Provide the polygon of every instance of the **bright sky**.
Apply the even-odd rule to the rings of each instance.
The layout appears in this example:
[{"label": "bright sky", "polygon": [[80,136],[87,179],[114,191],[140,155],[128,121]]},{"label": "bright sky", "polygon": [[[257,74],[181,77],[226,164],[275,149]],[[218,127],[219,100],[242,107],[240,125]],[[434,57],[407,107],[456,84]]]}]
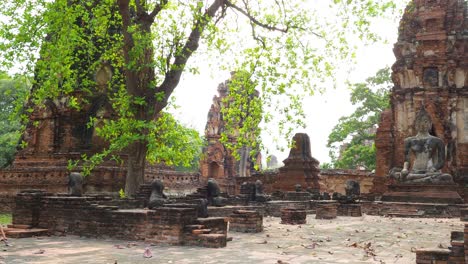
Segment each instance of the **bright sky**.
[{"label": "bright sky", "polygon": [[[392,49],[397,37],[398,22],[383,20],[375,23],[378,32],[388,40],[387,44],[380,43],[369,46],[363,46],[358,44],[359,48],[355,68],[349,73],[343,72],[340,77],[343,81],[337,84],[337,88],[330,87],[322,94],[317,94],[305,100],[304,105],[307,116],[306,123],[308,127],[304,130],[299,130],[295,132],[304,132],[308,134],[311,140],[312,155],[322,163],[330,161],[326,144],[328,136],[332,129],[337,123],[339,118],[353,112],[354,107],[349,100],[349,91],[344,82],[347,79],[353,82],[362,82],[368,77],[372,76],[380,69],[386,66],[391,66],[395,60]],[[217,95],[218,84],[225,81],[229,76],[228,74],[209,70],[208,66],[200,65],[201,74],[196,76],[185,74],[174,93],[176,104],[180,106],[175,112],[176,117],[186,125],[196,129],[203,135],[207,119],[207,115],[211,105],[213,96]],[[281,161],[288,157],[289,150],[280,152],[271,147],[270,151]],[[265,146],[272,146],[269,136],[263,136]]]}]

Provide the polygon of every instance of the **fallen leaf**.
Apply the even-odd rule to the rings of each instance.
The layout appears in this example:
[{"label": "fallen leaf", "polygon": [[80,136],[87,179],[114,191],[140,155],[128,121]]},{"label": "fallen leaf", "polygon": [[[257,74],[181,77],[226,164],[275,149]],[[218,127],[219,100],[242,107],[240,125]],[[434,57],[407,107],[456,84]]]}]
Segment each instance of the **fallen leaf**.
[{"label": "fallen leaf", "polygon": [[143,257],[146,258],[152,258],[152,253],[149,247],[146,247],[144,251]]},{"label": "fallen leaf", "polygon": [[42,254],[46,251],[43,249],[39,249],[38,251],[34,252],[34,254]]}]

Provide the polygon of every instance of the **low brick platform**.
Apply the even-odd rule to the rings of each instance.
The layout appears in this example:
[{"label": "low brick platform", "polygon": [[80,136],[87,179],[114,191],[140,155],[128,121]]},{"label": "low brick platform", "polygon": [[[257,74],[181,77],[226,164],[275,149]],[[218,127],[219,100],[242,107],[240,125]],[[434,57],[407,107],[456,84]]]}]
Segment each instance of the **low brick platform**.
[{"label": "low brick platform", "polygon": [[[466,245],[468,245],[468,224],[466,223],[465,222],[464,229],[464,244]],[[466,246],[464,249],[464,255],[466,260],[468,260],[468,246]]]},{"label": "low brick platform", "polygon": [[252,206],[254,205],[248,206],[235,206],[227,205],[229,206],[218,207],[208,206],[208,213],[210,217],[228,217],[234,213],[234,212],[239,210],[254,211],[258,212],[262,215],[266,214],[265,213],[265,207],[263,206]]},{"label": "low brick platform", "polygon": [[460,220],[463,221],[468,221],[468,208],[464,207],[463,207],[461,208],[460,209]]},{"label": "low brick platform", "polygon": [[265,204],[265,215],[277,217],[281,217],[281,210],[284,208],[293,208],[305,210],[309,214],[311,214],[315,212],[315,202],[313,201],[270,201],[266,203]]},{"label": "low brick platform", "polygon": [[306,210],[302,209],[288,208],[285,208],[281,209],[281,224],[288,224],[293,225],[306,224],[306,219],[307,213],[306,215]]},{"label": "low brick platform", "polygon": [[[226,247],[227,223],[226,218],[197,218],[197,210],[193,208],[180,208],[162,207],[154,210],[142,209],[121,209],[117,206],[100,205],[100,199],[108,199],[97,197],[77,197],[55,196],[42,192],[37,191],[19,193],[16,198],[16,205],[13,214],[13,225],[28,225],[34,228],[45,229],[52,235],[64,235],[68,234],[92,237],[115,238],[129,240],[142,240],[151,243],[166,245],[184,245],[210,247]],[[186,227],[194,225],[200,225],[194,233],[192,229],[188,231]]]},{"label": "low brick platform", "polygon": [[416,250],[416,264],[448,264],[449,254],[450,254],[450,250],[446,249],[442,249],[436,248],[438,249],[420,249]]},{"label": "low brick platform", "polygon": [[229,230],[234,232],[253,233],[263,232],[263,217],[260,213],[255,211],[238,210],[230,215],[229,222]]},{"label": "low brick platform", "polygon": [[388,192],[384,193],[381,199],[382,201],[393,202],[403,202],[426,203],[435,203],[458,204],[462,204],[463,200],[460,196],[456,191],[457,185],[453,184],[440,185],[418,184],[394,184],[388,186]]},{"label": "low brick platform", "polygon": [[398,202],[385,202],[377,201],[375,202],[361,202],[362,208],[363,213],[370,215],[393,216],[397,217],[432,218],[445,218],[460,217],[460,208],[464,208],[466,205],[462,204],[458,205],[458,204],[420,203]]},{"label": "low brick platform", "polygon": [[291,192],[286,192],[284,196],[284,200],[289,201],[307,201],[311,200],[312,195],[308,192],[303,192],[289,191]]},{"label": "low brick platform", "polygon": [[448,260],[448,264],[465,264],[464,242],[464,232],[457,231],[453,231],[451,234],[451,243],[450,252]]},{"label": "low brick platform", "polygon": [[24,238],[40,236],[45,236],[49,234],[47,229],[35,228],[31,228],[31,226],[27,225],[8,225],[7,228],[4,228],[4,231],[7,238]]},{"label": "low brick platform", "polygon": [[337,208],[337,215],[340,216],[359,217],[363,216],[362,215],[361,205],[359,204],[339,204]]},{"label": "low brick platform", "polygon": [[329,202],[325,203],[318,203],[316,207],[316,219],[333,219],[337,217],[337,207],[338,207],[337,203],[332,202]]}]

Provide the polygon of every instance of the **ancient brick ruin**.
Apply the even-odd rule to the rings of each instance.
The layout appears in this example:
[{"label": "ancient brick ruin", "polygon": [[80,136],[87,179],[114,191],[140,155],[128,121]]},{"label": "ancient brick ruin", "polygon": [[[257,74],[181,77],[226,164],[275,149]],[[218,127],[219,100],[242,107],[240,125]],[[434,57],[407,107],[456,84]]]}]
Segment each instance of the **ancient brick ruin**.
[{"label": "ancient brick ruin", "polygon": [[[106,142],[95,134],[94,128],[87,125],[90,118],[106,119],[114,117],[112,109],[105,94],[96,92],[93,96],[85,98],[91,103],[85,105],[79,110],[73,109],[68,106],[65,98],[53,101],[47,101],[43,107],[36,107],[34,111],[30,116],[28,124],[22,138],[25,143],[25,147],[19,150],[15,157],[13,164],[8,168],[0,171],[0,198],[3,202],[0,207],[0,211],[10,211],[13,205],[13,198],[15,194],[23,189],[39,189],[51,192],[66,192],[69,170],[67,166],[69,160],[79,160],[83,154],[91,155],[101,150],[106,146]],[[126,171],[126,165],[108,160],[96,167],[85,180],[85,192],[89,193],[108,192],[117,193],[120,189],[124,188]],[[148,183],[154,178],[162,180],[169,187],[177,189],[190,188],[199,184],[199,173],[180,173],[162,165],[153,166],[147,165],[145,179]],[[125,160],[125,154],[120,156]],[[84,96],[77,93],[75,96]],[[99,122],[95,125],[99,126]]]},{"label": "ancient brick ruin", "polygon": [[395,44],[394,51],[397,60],[392,68],[392,77],[394,85],[391,95],[391,109],[382,113],[381,120],[376,136],[377,158],[377,165],[375,185],[372,191],[376,194],[381,194],[386,191],[385,178],[391,170],[396,171],[404,165],[404,139],[416,134],[412,125],[420,108],[424,107],[431,117],[433,125],[430,133],[434,136],[441,138],[447,147],[446,153],[447,161],[441,171],[451,174],[458,185],[458,192],[463,195],[463,187],[468,171],[468,54],[467,30],[468,26],[467,5],[466,1],[452,0],[415,0],[408,5],[400,23],[398,42]]},{"label": "ancient brick ruin", "polygon": [[319,176],[319,162],[311,156],[310,140],[308,135],[303,133],[298,133],[293,137],[294,145],[287,159],[283,161],[285,165],[279,169],[278,178],[273,185],[273,189],[284,191],[294,191],[297,184],[301,185],[304,190],[308,189],[315,191],[320,191]]},{"label": "ancient brick ruin", "polygon": [[23,191],[16,196],[16,205],[13,215],[13,225],[20,226],[26,226],[41,229],[46,229],[49,234],[58,235],[76,235],[92,237],[109,237],[128,240],[143,240],[149,243],[168,245],[180,245],[214,247],[226,247],[227,220],[222,217],[200,218],[196,209],[186,206],[182,208],[172,207],[162,207],[151,210],[139,208],[122,209],[116,206],[106,204],[112,201],[111,197],[101,196],[72,197],[56,195],[40,191]]},{"label": "ancient brick ruin", "polygon": [[[214,96],[212,104],[208,114],[207,123],[205,129],[205,136],[208,142],[208,146],[202,151],[205,155],[200,162],[201,181],[205,182],[210,178],[216,179],[223,191],[231,194],[235,194],[235,178],[249,177],[254,172],[261,168],[261,155],[259,151],[254,159],[250,154],[251,148],[246,146],[239,150],[239,160],[236,159],[231,150],[220,142],[221,135],[225,130],[226,123],[223,118],[222,107],[229,102],[229,86],[230,80],[218,85],[218,96]],[[237,135],[228,135],[229,141],[233,143],[237,140]],[[235,77],[234,73],[231,77]]]}]

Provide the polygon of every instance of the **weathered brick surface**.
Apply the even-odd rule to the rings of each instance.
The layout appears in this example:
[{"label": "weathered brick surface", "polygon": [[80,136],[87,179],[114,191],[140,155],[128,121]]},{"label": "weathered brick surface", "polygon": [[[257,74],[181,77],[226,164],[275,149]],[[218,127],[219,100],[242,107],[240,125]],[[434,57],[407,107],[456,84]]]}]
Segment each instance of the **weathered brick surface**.
[{"label": "weathered brick surface", "polygon": [[[232,151],[223,145],[220,140],[222,133],[226,131],[226,122],[222,112],[223,105],[229,102],[229,84],[232,80],[228,80],[218,85],[218,95],[214,96],[212,105],[208,113],[207,123],[205,129],[205,136],[208,142],[207,146],[204,150],[204,158],[200,160],[201,181],[205,183],[210,178],[216,179],[222,191],[231,194],[235,194],[235,182],[228,178],[245,177],[249,177],[256,170],[254,164],[261,168],[261,155],[259,151],[256,156],[252,158],[250,154],[251,147],[244,147],[238,150],[240,159],[236,160]],[[229,134],[229,139],[231,143],[235,143],[239,135]],[[230,78],[236,78],[234,72]],[[252,94],[252,98],[259,95]]]},{"label": "weathered brick surface", "polygon": [[343,216],[358,217],[362,216],[361,204],[338,204],[337,209],[337,216]]},{"label": "weathered brick surface", "polygon": [[279,169],[279,174],[273,185],[273,190],[286,191],[294,191],[297,184],[301,185],[304,190],[309,188],[318,191],[321,189],[319,181],[319,163],[316,159],[312,157],[311,152],[310,139],[308,135],[303,133],[298,133],[294,136],[295,146],[290,151],[288,158],[283,161],[285,165]]},{"label": "weathered brick surface", "polygon": [[313,209],[314,203],[310,201],[270,201],[265,204],[265,215],[273,216],[277,217],[281,217],[281,213],[282,209],[288,208],[292,209],[293,208],[295,209],[306,210],[307,213],[312,213]]},{"label": "weathered brick surface", "polygon": [[416,264],[448,264],[448,260],[450,252],[448,249],[419,249],[417,250],[416,251]]},{"label": "weathered brick surface", "polygon": [[[361,193],[366,195],[369,194],[374,186],[374,181],[376,178],[374,174],[368,171],[356,170],[320,170],[319,183],[322,192],[326,192],[330,193],[337,192],[345,195],[345,183],[349,180],[354,180],[360,182]],[[256,179],[262,181],[266,193],[271,193],[275,190],[274,186],[278,178],[278,172],[273,172],[269,172],[256,174],[250,177],[241,178],[237,178],[235,182],[236,190],[235,194],[242,194],[240,189],[243,182],[255,183]],[[291,185],[291,189],[294,179],[290,179]],[[244,190],[244,192],[248,192],[248,190]],[[305,186],[302,187],[305,191]],[[386,179],[383,176],[382,179]]]},{"label": "weathered brick surface", "polygon": [[338,204],[334,202],[321,202],[316,204],[316,219],[333,219],[337,217],[337,210]]},{"label": "weathered brick surface", "polygon": [[307,215],[306,210],[302,209],[290,208],[284,208],[282,209],[281,210],[281,224],[298,225],[302,224],[306,224],[306,217]]},{"label": "weathered brick surface", "polygon": [[263,232],[263,216],[259,212],[255,211],[240,210],[236,210],[230,215],[229,220],[229,230],[235,232],[254,233]]},{"label": "weathered brick surface", "polygon": [[448,260],[448,264],[465,264],[464,242],[464,232],[462,231],[452,231],[451,236],[451,247],[449,247],[450,252]]},{"label": "weathered brick surface", "polygon": [[443,218],[460,217],[460,205],[450,204],[442,204],[436,203],[432,204],[428,203],[420,203],[398,202],[361,202],[362,208],[362,212],[366,214],[373,215],[380,215],[384,216],[389,215],[395,216],[410,217],[414,217]]},{"label": "weathered brick surface", "polygon": [[[392,68],[392,77],[394,85],[391,95],[391,109],[383,113],[376,138],[377,156],[377,165],[376,176],[385,177],[390,169],[403,166],[404,158],[404,139],[415,134],[413,126],[416,113],[423,104],[432,119],[433,125],[431,133],[444,141],[447,147],[447,162],[442,171],[452,174],[459,185],[458,191],[463,193],[463,178],[467,176],[468,156],[468,111],[468,53],[466,33],[468,27],[467,2],[456,0],[439,0],[435,1],[413,0],[407,7],[400,24],[398,41],[394,47],[396,61]],[[384,182],[378,181],[375,187],[375,193],[383,193],[385,187]]]},{"label": "weathered brick surface", "polygon": [[320,170],[320,177],[321,191],[331,193],[337,192],[345,195],[345,188],[347,180],[354,180],[360,183],[360,191],[362,194],[366,194],[370,192],[373,187],[373,181],[375,178],[375,174],[369,171],[359,170],[342,170],[335,169],[331,170]]},{"label": "weathered brick surface", "polygon": [[[177,208],[163,207],[155,210],[137,209],[120,209],[116,206],[102,205],[98,203],[109,198],[102,197],[80,197],[58,196],[37,192],[17,194],[16,207],[13,213],[13,223],[30,225],[35,227],[48,229],[50,234],[57,235],[69,234],[93,237],[109,237],[128,240],[144,240],[151,243],[174,245],[190,245],[216,247],[221,247],[226,245],[227,224],[224,218],[215,218],[197,219],[196,208]],[[202,225],[201,229],[210,229],[208,234],[204,233],[199,235],[210,235],[203,238],[199,238],[191,233],[184,227],[191,225]]]}]

